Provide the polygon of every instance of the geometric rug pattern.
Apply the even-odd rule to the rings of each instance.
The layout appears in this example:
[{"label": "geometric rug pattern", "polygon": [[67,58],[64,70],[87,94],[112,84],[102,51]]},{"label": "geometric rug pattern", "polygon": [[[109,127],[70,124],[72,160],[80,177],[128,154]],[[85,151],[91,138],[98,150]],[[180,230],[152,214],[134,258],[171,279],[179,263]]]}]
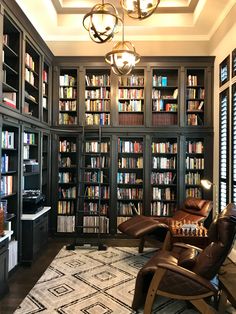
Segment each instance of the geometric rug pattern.
[{"label": "geometric rug pattern", "polygon": [[[83,248],[79,247],[73,251],[69,251],[64,248],[57,255],[45,272],[20,305],[14,314],[29,314],[40,313],[51,314],[55,313],[72,314],[76,314],[80,313],[87,314],[127,314],[136,313],[131,307],[134,291],[135,281],[138,271],[147,261],[153,254],[156,250],[146,248],[144,253],[138,253],[137,248],[127,247],[110,247],[105,251],[98,251],[97,248]],[[184,301],[178,301],[172,300],[162,297],[158,297],[153,308],[153,313],[166,314],[196,314],[198,311],[187,309]],[[138,313],[144,313],[141,309]]]}]

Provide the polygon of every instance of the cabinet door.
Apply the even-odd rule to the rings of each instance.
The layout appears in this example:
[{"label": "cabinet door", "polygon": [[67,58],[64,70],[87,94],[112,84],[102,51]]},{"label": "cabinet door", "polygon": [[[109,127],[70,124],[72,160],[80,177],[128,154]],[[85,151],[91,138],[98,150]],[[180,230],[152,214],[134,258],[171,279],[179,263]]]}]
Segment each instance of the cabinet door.
[{"label": "cabinet door", "polygon": [[0,295],[7,291],[7,287],[8,269],[8,240],[6,240],[0,243]]}]

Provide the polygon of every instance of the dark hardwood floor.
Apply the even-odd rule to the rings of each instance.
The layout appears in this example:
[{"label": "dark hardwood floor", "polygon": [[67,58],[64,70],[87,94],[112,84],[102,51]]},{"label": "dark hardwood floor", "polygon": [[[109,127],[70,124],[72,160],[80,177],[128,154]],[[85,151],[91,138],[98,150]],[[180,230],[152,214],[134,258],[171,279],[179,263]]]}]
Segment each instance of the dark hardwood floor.
[{"label": "dark hardwood floor", "polygon": [[55,239],[50,238],[46,247],[32,264],[31,266],[19,266],[10,274],[8,282],[9,284],[9,292],[4,296],[0,300],[0,314],[10,314],[14,312],[25,297],[38,280],[42,275],[56,255],[63,246],[68,243],[68,239],[66,243],[65,240],[59,238]]}]

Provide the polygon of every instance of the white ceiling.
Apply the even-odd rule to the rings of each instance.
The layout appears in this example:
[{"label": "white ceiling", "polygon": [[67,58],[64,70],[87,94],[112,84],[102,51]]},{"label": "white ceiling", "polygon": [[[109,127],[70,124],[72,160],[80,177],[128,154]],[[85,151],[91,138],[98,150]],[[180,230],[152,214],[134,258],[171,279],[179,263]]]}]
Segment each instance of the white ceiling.
[{"label": "white ceiling", "polygon": [[[196,54],[204,55],[208,54],[208,43],[225,20],[231,11],[236,5],[236,0],[162,0],[155,13],[150,17],[142,21],[132,19],[125,15],[125,40],[129,40],[133,42],[138,52],[142,55],[183,55]],[[93,5],[102,1],[100,0],[90,0],[88,1],[80,0],[15,0],[28,17],[41,36],[55,55],[103,55],[111,49],[114,43],[96,44],[92,42],[87,32],[82,26],[82,22],[84,14],[90,11]],[[107,2],[113,3],[121,14],[123,14],[119,4],[119,0],[107,0]],[[115,36],[114,41],[121,40],[121,32]]]}]

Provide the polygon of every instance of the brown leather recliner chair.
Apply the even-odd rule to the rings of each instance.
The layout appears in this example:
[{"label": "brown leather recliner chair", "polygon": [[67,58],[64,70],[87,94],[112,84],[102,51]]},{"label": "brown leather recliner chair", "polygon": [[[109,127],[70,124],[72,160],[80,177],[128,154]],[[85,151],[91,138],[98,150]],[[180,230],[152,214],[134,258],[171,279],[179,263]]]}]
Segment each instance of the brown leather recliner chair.
[{"label": "brown leather recliner chair", "polygon": [[212,201],[199,199],[198,198],[188,197],[185,201],[183,205],[180,209],[176,211],[172,217],[160,217],[156,218],[152,217],[148,217],[143,215],[136,215],[124,222],[119,225],[118,228],[120,231],[126,234],[135,238],[140,238],[139,252],[142,252],[146,240],[152,242],[157,240],[163,242],[168,231],[172,220],[182,221],[184,220],[189,221],[200,222],[204,222],[209,215],[212,210],[213,206]]},{"label": "brown leather recliner chair", "polygon": [[217,274],[222,264],[229,253],[233,244],[236,231],[236,206],[233,204],[229,204],[212,223],[208,232],[208,236],[211,243],[203,250],[187,244],[179,243],[174,243],[172,251],[159,250],[142,268],[139,272],[136,281],[134,297],[132,307],[136,310],[145,304],[144,311],[145,314],[151,313],[152,306],[156,295],[160,295],[176,299],[189,300],[192,304],[196,306],[201,313],[213,313],[216,311],[205,302],[204,298],[216,295],[218,291],[211,281]]}]

